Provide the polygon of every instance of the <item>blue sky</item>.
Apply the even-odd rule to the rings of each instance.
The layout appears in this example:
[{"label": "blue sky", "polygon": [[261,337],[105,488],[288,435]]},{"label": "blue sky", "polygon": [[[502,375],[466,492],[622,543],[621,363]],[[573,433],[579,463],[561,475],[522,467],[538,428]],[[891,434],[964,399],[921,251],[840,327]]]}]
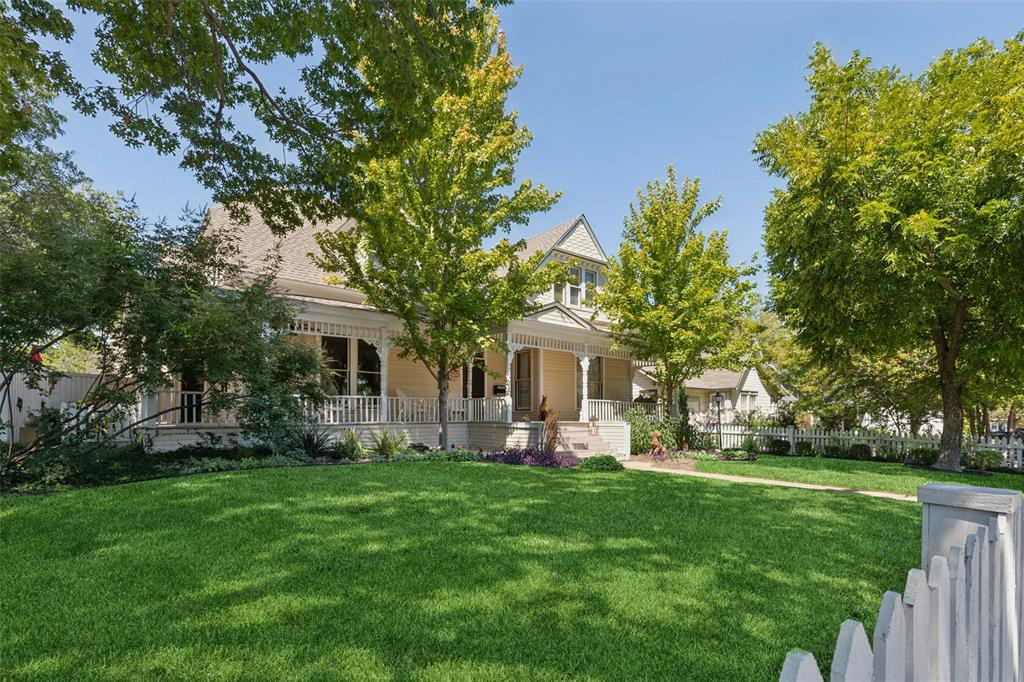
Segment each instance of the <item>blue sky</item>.
[{"label": "blue sky", "polygon": [[[843,61],[856,48],[876,61],[916,73],[946,49],[964,46],[980,36],[999,42],[1024,29],[1024,2],[995,3],[681,2],[522,2],[500,11],[513,59],[526,69],[509,101],[534,134],[533,144],[522,156],[519,173],[563,192],[563,198],[552,210],[513,232],[514,238],[527,235],[584,212],[609,254],[617,248],[624,216],[638,186],[663,174],[672,163],[681,176],[701,177],[707,198],[723,195],[722,209],[705,224],[710,229],[729,229],[732,258],[745,261],[760,249],[763,211],[774,183],[756,164],[750,152],[755,132],[806,106],[805,67],[813,43],[822,41]],[[133,195],[148,216],[176,216],[185,204],[208,204],[210,194],[173,160],[147,149],[131,150],[107,132],[104,119],[87,119],[70,112],[61,146],[74,151],[78,162],[101,189]],[[79,21],[79,36],[65,53],[80,74],[97,74],[89,61],[91,30],[89,21]]]}]

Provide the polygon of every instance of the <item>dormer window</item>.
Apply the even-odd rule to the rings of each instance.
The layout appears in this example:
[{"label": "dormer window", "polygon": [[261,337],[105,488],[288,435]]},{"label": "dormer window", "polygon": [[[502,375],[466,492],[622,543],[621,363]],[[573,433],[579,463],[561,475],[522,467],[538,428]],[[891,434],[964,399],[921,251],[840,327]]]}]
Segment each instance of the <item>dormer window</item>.
[{"label": "dormer window", "polygon": [[569,270],[569,277],[566,287],[568,291],[568,299],[567,304],[574,307],[591,307],[597,290],[598,275],[596,270],[588,268],[574,267]]}]

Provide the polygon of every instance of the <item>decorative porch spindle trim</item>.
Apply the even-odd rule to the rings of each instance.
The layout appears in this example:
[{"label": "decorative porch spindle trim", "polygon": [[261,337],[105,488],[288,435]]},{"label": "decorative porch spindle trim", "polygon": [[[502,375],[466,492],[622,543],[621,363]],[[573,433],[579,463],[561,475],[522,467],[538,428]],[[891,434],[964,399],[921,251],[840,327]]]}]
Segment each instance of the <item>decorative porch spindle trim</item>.
[{"label": "decorative porch spindle trim", "polygon": [[582,354],[593,356],[597,355],[628,360],[632,357],[627,349],[613,349],[609,346],[596,345],[588,343],[519,332],[512,332],[507,339],[509,344],[515,343],[522,347],[527,347],[572,353],[578,356]]},{"label": "decorative porch spindle trim", "polygon": [[376,346],[382,337],[381,332],[383,328],[363,327],[363,326],[313,320],[295,319],[289,324],[289,330],[296,333],[315,334],[323,336],[358,338]]}]

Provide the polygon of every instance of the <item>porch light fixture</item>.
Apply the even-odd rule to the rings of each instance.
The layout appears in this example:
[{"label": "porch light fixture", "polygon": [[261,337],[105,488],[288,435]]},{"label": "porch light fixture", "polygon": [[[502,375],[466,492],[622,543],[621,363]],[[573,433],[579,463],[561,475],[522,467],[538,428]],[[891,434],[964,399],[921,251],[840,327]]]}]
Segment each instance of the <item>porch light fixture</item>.
[{"label": "porch light fixture", "polygon": [[712,397],[713,400],[717,406],[717,424],[718,446],[720,451],[722,448],[722,434],[721,419],[722,405],[724,401],[724,396],[720,391],[716,391]]}]

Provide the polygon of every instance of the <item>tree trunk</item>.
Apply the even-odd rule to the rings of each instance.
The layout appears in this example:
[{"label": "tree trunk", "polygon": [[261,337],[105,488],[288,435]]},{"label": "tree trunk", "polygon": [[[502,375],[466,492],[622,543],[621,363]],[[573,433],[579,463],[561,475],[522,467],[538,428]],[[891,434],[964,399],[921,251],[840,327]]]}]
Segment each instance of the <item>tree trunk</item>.
[{"label": "tree trunk", "polygon": [[669,415],[673,420],[678,418],[679,414],[678,395],[678,389],[674,386],[665,386],[668,412]]},{"label": "tree trunk", "polygon": [[982,403],[981,408],[981,416],[980,431],[977,437],[986,438],[990,435],[991,427],[989,408],[987,403]]},{"label": "tree trunk", "polygon": [[909,418],[909,434],[912,438],[916,438],[919,436],[923,421],[923,417],[911,415]]},{"label": "tree trunk", "polygon": [[447,404],[449,385],[448,366],[446,360],[442,360],[438,366],[438,402],[439,420],[438,443],[439,448],[443,450],[448,450],[448,417]]},{"label": "tree trunk", "polygon": [[1011,405],[1007,417],[1007,432],[1012,436],[1017,427],[1018,415],[1018,407],[1015,405]]},{"label": "tree trunk", "polygon": [[941,318],[937,318],[932,334],[935,345],[940,374],[943,411],[943,426],[938,457],[933,467],[943,469],[960,470],[964,419],[963,396],[963,383],[957,368],[957,363],[966,322],[967,305],[963,298],[956,300],[952,324],[952,328],[948,337]]}]

